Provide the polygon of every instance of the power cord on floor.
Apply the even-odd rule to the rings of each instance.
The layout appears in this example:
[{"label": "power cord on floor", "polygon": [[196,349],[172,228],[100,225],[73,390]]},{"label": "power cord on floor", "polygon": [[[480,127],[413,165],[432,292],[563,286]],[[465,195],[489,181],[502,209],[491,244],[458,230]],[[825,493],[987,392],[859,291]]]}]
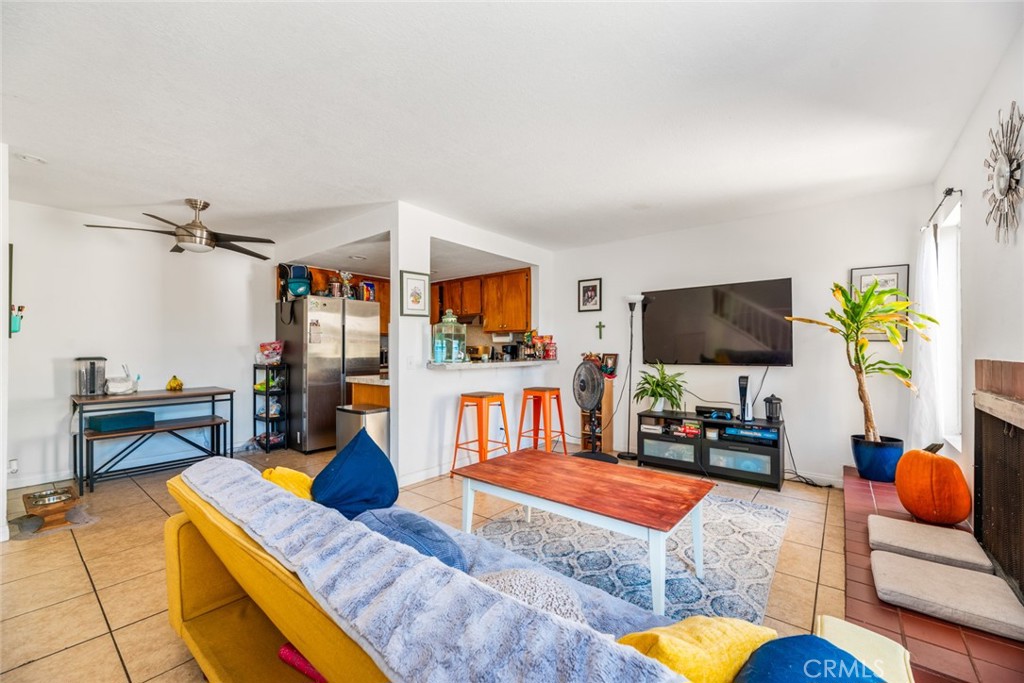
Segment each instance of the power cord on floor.
[{"label": "power cord on floor", "polygon": [[[788,481],[793,481],[818,488],[834,488],[833,484],[821,484],[803,475],[799,474],[789,436],[788,430],[784,430],[786,444],[793,470],[784,469],[784,478]],[[784,412],[780,410],[780,415],[784,421]]]}]

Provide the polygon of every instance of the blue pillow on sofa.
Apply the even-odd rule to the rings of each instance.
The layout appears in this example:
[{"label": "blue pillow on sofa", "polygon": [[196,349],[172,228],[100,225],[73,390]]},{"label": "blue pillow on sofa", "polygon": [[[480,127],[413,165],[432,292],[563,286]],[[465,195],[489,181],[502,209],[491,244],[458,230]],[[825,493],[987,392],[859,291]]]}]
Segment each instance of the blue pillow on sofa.
[{"label": "blue pillow on sofa", "polygon": [[850,653],[837,647],[825,639],[812,635],[799,635],[769,641],[755,650],[734,679],[734,683],[820,683],[825,680],[831,683],[885,683],[879,677]]},{"label": "blue pillow on sofa", "polygon": [[314,501],[337,510],[347,518],[352,519],[366,510],[392,506],[397,499],[399,490],[396,474],[388,458],[368,434],[363,428],[313,480],[311,492]]},{"label": "blue pillow on sofa", "polygon": [[354,519],[391,540],[410,546],[425,556],[434,557],[450,567],[467,572],[467,563],[463,551],[446,532],[426,517],[399,507],[364,511]]}]

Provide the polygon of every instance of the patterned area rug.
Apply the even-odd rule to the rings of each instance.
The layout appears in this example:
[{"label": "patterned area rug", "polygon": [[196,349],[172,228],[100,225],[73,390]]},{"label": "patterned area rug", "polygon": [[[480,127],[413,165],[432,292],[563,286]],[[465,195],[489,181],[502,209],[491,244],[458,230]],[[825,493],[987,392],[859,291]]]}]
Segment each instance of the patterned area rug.
[{"label": "patterned area rug", "polygon": [[[705,580],[700,582],[693,574],[691,525],[687,519],[667,541],[666,586],[666,614],[678,620],[695,615],[712,615],[742,618],[755,623],[763,621],[770,588],[789,513],[774,507],[710,494],[704,500],[704,550]],[[506,515],[479,528],[475,533],[504,548],[649,610],[652,606],[647,542],[534,509],[531,523],[526,522],[524,508],[517,508]]]}]

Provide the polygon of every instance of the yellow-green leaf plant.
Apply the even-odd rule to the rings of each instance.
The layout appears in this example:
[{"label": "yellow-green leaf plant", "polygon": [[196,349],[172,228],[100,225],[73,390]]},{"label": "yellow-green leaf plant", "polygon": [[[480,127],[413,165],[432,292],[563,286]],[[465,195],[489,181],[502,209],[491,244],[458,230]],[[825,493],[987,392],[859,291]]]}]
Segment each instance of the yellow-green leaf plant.
[{"label": "yellow-green leaf plant", "polygon": [[921,312],[910,309],[914,302],[897,299],[907,295],[900,290],[893,288],[879,289],[877,279],[862,292],[854,285],[848,289],[837,283],[833,283],[832,294],[840,305],[838,309],[834,307],[825,314],[831,322],[799,317],[786,317],[791,321],[819,325],[844,339],[847,362],[856,375],[859,399],[863,407],[865,441],[880,442],[866,381],[869,375],[888,375],[896,378],[913,391],[918,391],[911,381],[911,371],[901,363],[875,359],[875,354],[868,352],[869,342],[867,335],[874,333],[884,334],[889,343],[902,353],[903,349],[901,327],[912,331],[926,341],[931,341],[925,333],[929,323],[938,324],[937,320]]},{"label": "yellow-green leaf plant", "polygon": [[683,398],[685,381],[683,372],[671,373],[666,372],[664,364],[659,361],[654,364],[646,364],[656,370],[657,374],[642,371],[640,379],[633,397],[636,402],[646,397],[653,400],[664,399],[675,410],[680,410]]}]

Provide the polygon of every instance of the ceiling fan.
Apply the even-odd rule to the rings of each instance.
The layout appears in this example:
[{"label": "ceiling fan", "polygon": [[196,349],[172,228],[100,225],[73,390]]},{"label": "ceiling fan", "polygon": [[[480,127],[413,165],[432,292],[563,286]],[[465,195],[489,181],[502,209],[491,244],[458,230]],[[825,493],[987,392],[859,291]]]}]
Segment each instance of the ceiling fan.
[{"label": "ceiling fan", "polygon": [[207,228],[200,220],[200,213],[211,205],[208,202],[188,197],[184,202],[195,211],[195,216],[191,222],[180,225],[150,213],[143,213],[143,215],[173,226],[175,230],[162,230],[116,226],[86,224],[85,227],[145,231],[174,236],[176,244],[170,251],[174,253],[189,251],[201,253],[219,248],[240,253],[263,260],[268,260],[268,257],[235,244],[237,242],[263,243],[274,244],[273,240],[262,238],[216,232]]}]

